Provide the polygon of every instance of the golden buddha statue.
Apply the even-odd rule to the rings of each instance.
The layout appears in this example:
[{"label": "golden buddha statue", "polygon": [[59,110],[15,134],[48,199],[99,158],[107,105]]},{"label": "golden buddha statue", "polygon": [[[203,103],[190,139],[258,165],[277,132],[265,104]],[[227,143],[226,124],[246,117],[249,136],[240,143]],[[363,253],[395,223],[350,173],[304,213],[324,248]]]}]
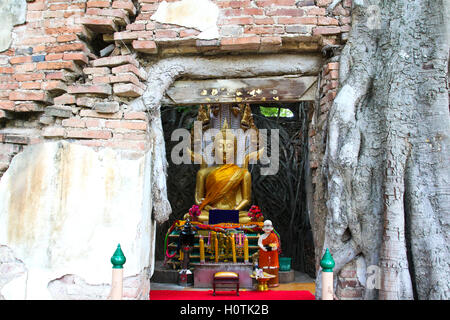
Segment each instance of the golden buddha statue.
[{"label": "golden buddha statue", "polygon": [[[252,221],[245,209],[250,206],[251,196],[251,175],[247,168],[250,158],[258,159],[263,150],[255,151],[245,157],[244,167],[240,168],[236,163],[237,138],[229,128],[226,119],[220,131],[215,137],[213,143],[215,165],[208,167],[203,165],[197,173],[195,195],[195,202],[199,207],[201,213],[198,217],[198,221],[208,224],[209,218],[209,210],[213,209],[230,210],[239,210],[239,223],[246,223]],[[185,214],[184,219],[188,218],[190,214]],[[191,153],[192,157],[199,156]]]}]

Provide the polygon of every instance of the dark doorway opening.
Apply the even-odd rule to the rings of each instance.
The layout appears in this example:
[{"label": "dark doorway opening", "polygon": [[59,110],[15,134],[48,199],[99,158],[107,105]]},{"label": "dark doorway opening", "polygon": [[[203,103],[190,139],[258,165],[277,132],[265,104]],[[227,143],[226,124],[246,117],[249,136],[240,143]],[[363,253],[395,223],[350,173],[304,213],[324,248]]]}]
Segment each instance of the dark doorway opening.
[{"label": "dark doorway opening", "polygon": [[[272,220],[275,228],[281,237],[282,251],[282,256],[292,257],[292,269],[306,273],[311,277],[315,279],[315,264],[313,238],[307,209],[306,194],[306,182],[308,154],[308,128],[309,114],[312,109],[312,104],[308,102],[295,102],[297,103],[252,104],[251,107],[256,127],[260,129],[279,129],[279,146],[280,150],[279,169],[276,175],[260,175],[261,163],[249,164],[249,170],[252,175],[252,203],[260,207],[266,219]],[[174,221],[183,217],[194,203],[195,178],[200,165],[188,164],[175,165],[171,161],[171,150],[180,141],[171,141],[171,135],[174,130],[180,128],[191,129],[197,116],[199,106],[181,106],[177,107],[162,107],[161,115],[165,138],[168,167],[168,176],[167,181],[168,197],[172,207],[172,213],[168,221],[157,227],[155,260],[164,260],[164,238],[167,231]]]}]

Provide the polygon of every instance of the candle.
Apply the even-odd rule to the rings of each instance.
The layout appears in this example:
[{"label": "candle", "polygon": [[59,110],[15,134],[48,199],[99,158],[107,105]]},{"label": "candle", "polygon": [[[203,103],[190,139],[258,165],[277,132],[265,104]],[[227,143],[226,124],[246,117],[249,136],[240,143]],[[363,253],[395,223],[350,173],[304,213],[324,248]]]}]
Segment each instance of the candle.
[{"label": "candle", "polygon": [[249,262],[249,257],[248,244],[248,240],[247,236],[244,236],[244,262],[247,263]]},{"label": "candle", "polygon": [[202,236],[200,236],[199,244],[200,250],[200,263],[205,263],[205,254],[204,241]]},{"label": "candle", "polygon": [[215,261],[217,264],[219,259],[218,244],[218,238],[216,233],[214,238],[215,254]]},{"label": "candle", "polygon": [[231,235],[232,245],[232,253],[233,263],[236,263],[236,254],[235,239],[235,235],[233,234]]}]

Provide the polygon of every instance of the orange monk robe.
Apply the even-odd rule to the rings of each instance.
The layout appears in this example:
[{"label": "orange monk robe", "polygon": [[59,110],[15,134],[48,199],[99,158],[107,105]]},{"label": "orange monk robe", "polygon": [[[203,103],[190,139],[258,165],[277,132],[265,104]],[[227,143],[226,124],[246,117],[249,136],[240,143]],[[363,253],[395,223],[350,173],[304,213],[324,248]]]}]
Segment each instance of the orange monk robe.
[{"label": "orange monk robe", "polygon": [[202,210],[207,204],[213,203],[219,200],[226,194],[231,190],[239,185],[243,179],[245,172],[245,170],[234,164],[225,164],[210,172],[210,173],[206,179],[206,187],[207,193],[204,199],[200,205],[198,210]]},{"label": "orange monk robe", "polygon": [[265,251],[260,248],[259,249],[259,268],[270,267],[274,267],[279,268],[278,252],[279,244],[278,238],[274,232],[271,232],[266,238],[262,240],[262,246],[266,246],[273,243],[277,245],[277,250],[267,251]]}]

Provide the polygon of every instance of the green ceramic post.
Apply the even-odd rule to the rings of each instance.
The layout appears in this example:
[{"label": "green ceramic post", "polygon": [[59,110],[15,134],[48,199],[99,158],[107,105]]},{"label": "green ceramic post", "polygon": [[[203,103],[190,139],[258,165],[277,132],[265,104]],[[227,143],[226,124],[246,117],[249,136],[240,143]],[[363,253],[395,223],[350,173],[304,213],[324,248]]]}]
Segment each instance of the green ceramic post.
[{"label": "green ceramic post", "polygon": [[111,263],[113,264],[113,269],[122,269],[126,261],[126,259],[121,249],[121,247],[119,243],[111,259]]},{"label": "green ceramic post", "polygon": [[335,262],[331,254],[330,253],[328,248],[327,248],[320,262],[320,266],[322,267],[322,271],[325,272],[333,272],[333,269],[335,265]]}]

